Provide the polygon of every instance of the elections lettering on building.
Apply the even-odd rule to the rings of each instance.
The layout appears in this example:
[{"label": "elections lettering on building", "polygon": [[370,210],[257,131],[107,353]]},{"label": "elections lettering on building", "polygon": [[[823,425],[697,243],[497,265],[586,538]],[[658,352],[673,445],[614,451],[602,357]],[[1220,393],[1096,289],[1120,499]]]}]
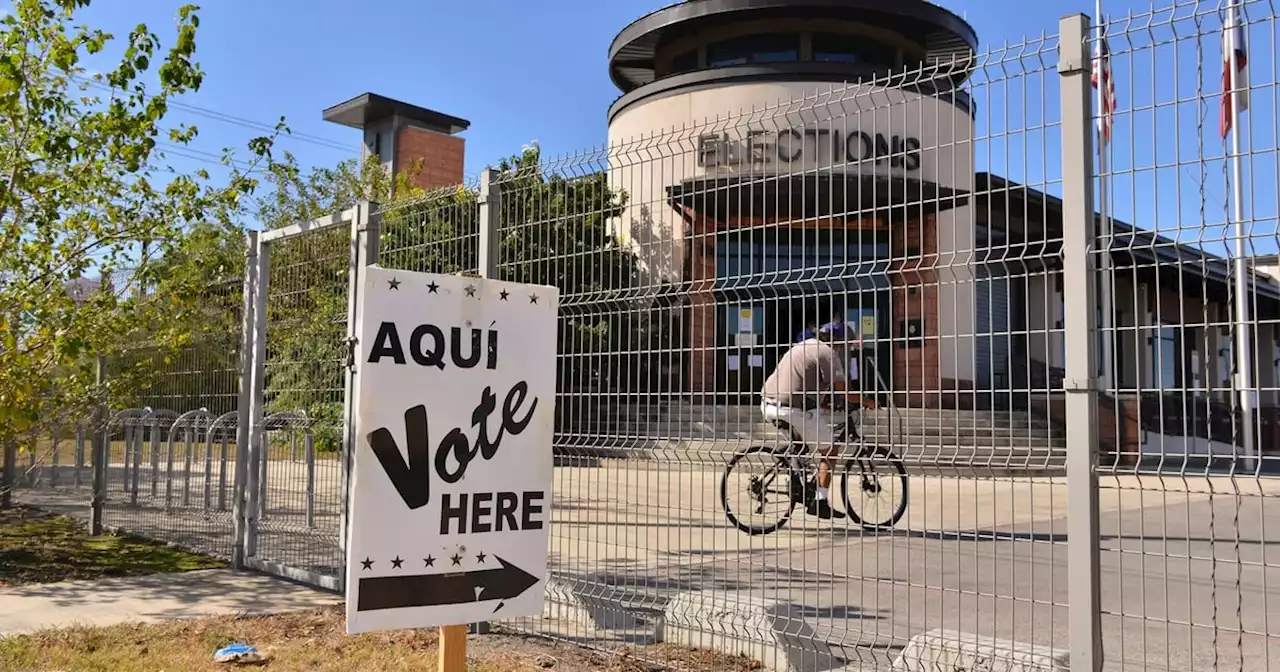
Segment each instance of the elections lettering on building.
[{"label": "elections lettering on building", "polygon": [[698,137],[697,163],[700,168],[758,166],[772,164],[795,164],[800,167],[819,165],[856,164],[865,162],[913,171],[921,168],[922,145],[920,138],[859,130],[845,131],[839,128],[795,127],[778,130],[750,129],[740,133],[730,131],[703,134]]},{"label": "elections lettering on building", "polygon": [[555,288],[466,277],[398,271],[369,267],[358,298],[354,455],[346,587],[348,632],[458,624],[541,613],[550,524],[558,293]]}]

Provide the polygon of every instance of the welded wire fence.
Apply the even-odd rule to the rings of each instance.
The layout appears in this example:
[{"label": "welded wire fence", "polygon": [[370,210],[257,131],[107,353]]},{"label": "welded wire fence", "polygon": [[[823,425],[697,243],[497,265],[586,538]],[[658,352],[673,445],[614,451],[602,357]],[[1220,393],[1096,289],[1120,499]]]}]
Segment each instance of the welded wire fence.
[{"label": "welded wire fence", "polygon": [[[1133,669],[1274,669],[1280,666],[1280,600],[1271,596],[1280,574],[1280,560],[1266,550],[1280,535],[1264,511],[1280,492],[1280,466],[1277,325],[1280,309],[1280,267],[1277,263],[1280,203],[1274,187],[1280,166],[1276,56],[1277,20],[1274,6],[1263,2],[1217,3],[1198,2],[1134,16],[1113,17],[1091,41],[1108,45],[1116,99],[1115,115],[1095,114],[1095,122],[1111,126],[1111,140],[1097,145],[1099,236],[1090,253],[1098,278],[1099,415],[1104,427],[1119,425],[1115,461],[1099,468],[1103,631],[1109,634],[1106,659]],[[1234,42],[1247,56],[1247,68],[1223,71]]]},{"label": "welded wire fence", "polygon": [[[479,274],[559,287],[554,512],[545,616],[506,625],[607,648],[654,640],[748,653],[771,669],[886,669],[963,647],[969,661],[1029,660],[1081,669],[1271,669],[1280,665],[1280,596],[1265,507],[1275,496],[1280,304],[1280,199],[1267,187],[1279,172],[1274,14],[1266,3],[1186,2],[1095,27],[1070,16],[1049,36],[834,85],[742,83],[620,99],[612,111],[608,147],[550,160],[532,147],[487,172],[481,181],[262,234],[251,246],[249,325],[220,360],[175,365],[175,381],[112,411],[107,486],[109,509],[224,512],[244,484],[243,538],[234,515],[215,518],[252,566],[331,587],[341,586],[352,375],[352,289],[364,264],[414,271]],[[1247,16],[1249,105],[1223,134],[1222,29]],[[807,353],[824,353],[831,323],[843,326],[833,352],[849,388],[840,394],[785,374]],[[56,443],[58,456],[82,453],[72,424]],[[34,480],[53,491],[79,472],[54,470]]]},{"label": "welded wire fence", "polygon": [[250,415],[250,463],[246,471],[247,511],[245,554],[248,565],[332,586],[344,567],[342,524],[347,474],[344,428],[352,347],[348,331],[354,258],[353,211],[347,211],[294,231],[286,229],[262,234],[257,251],[257,285],[255,289],[253,375]]}]

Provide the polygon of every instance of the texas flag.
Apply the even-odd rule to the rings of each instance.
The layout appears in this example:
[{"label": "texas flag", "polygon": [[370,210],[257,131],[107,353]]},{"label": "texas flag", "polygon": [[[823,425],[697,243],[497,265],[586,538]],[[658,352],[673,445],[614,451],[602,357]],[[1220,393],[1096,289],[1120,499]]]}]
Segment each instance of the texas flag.
[{"label": "texas flag", "polygon": [[1246,44],[1244,27],[1240,11],[1240,0],[1228,0],[1227,15],[1223,31],[1223,57],[1222,92],[1220,116],[1220,134],[1225,139],[1232,129],[1237,115],[1247,110],[1249,103],[1249,87]]},{"label": "texas flag", "polygon": [[1100,19],[1099,38],[1095,45],[1095,49],[1092,73],[1092,86],[1099,91],[1099,108],[1098,129],[1101,143],[1105,144],[1110,142],[1117,102],[1114,81],[1112,77],[1110,52],[1106,37],[1106,26],[1105,19]]}]

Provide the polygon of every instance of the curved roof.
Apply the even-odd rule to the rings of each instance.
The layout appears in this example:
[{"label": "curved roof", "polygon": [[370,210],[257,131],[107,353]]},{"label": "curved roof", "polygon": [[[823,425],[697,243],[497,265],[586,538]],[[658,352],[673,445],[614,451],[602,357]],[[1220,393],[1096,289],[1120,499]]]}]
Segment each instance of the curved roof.
[{"label": "curved roof", "polygon": [[611,80],[625,93],[655,81],[654,58],[660,45],[669,40],[709,27],[768,17],[846,19],[887,28],[921,41],[926,50],[928,63],[961,64],[951,75],[957,83],[967,78],[978,44],[976,32],[965,20],[949,11],[924,0],[688,0],[655,11],[632,22],[615,37],[609,52]]}]

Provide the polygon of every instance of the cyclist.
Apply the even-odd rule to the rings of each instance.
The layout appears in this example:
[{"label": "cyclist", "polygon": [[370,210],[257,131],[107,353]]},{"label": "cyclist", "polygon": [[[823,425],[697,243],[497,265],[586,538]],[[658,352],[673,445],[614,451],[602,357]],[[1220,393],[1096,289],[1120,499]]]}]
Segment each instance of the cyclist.
[{"label": "cyclist", "polygon": [[845,514],[832,509],[829,503],[832,459],[841,450],[836,445],[836,423],[832,400],[837,399],[841,407],[846,400],[847,382],[845,368],[849,351],[848,329],[842,321],[836,320],[819,327],[815,335],[792,346],[782,357],[762,388],[761,413],[768,422],[786,422],[795,437],[822,456],[818,470],[816,492],[806,494],[806,511],[823,519],[844,518]]}]

